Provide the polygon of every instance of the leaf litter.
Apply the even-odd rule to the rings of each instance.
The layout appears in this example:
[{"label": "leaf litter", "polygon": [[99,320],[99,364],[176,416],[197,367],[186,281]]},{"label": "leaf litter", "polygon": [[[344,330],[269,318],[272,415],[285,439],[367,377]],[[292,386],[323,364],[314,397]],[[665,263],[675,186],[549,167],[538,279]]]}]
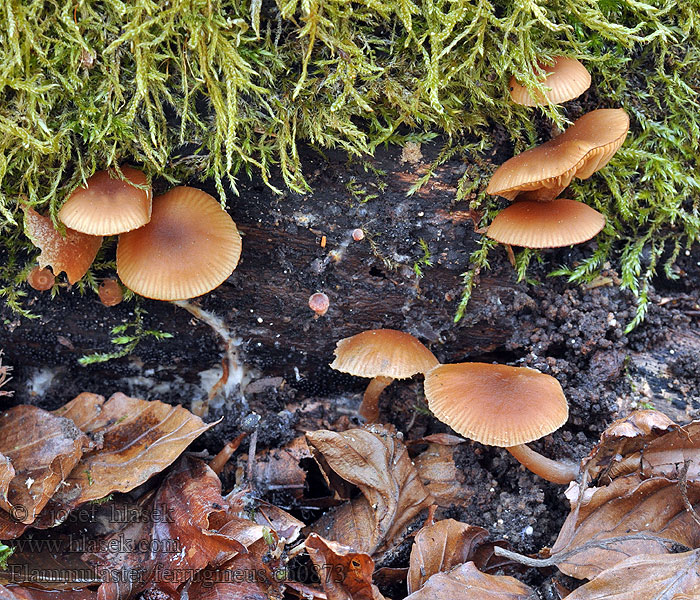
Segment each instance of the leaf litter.
[{"label": "leaf litter", "polygon": [[[244,435],[229,442],[209,467],[203,457],[185,452],[190,443],[211,426],[182,407],[115,394],[109,400],[86,392],[52,413],[21,404],[0,414],[0,536],[14,550],[0,570],[0,600],[57,598],[109,600],[187,598],[210,600],[259,600],[291,597],[333,600],[385,600],[379,586],[390,579],[406,586],[403,596],[415,600],[477,599],[522,600],[538,598],[530,581],[512,577],[533,568],[552,581],[552,589],[566,590],[573,580],[558,581],[558,572],[586,581],[567,595],[571,600],[697,598],[700,543],[700,421],[681,427],[657,411],[638,411],[610,425],[595,448],[581,463],[581,477],[566,490],[572,508],[552,549],[544,549],[534,558],[511,552],[505,542],[491,539],[488,530],[442,516],[469,501],[469,486],[454,463],[454,449],[465,441],[449,434],[438,434],[405,442],[402,433],[380,423],[343,431],[313,430],[280,449],[254,451],[252,457],[238,451]],[[284,490],[291,509],[312,505],[308,466],[313,459],[330,496],[302,519],[263,499]],[[374,569],[399,545],[409,543],[410,557],[390,568]],[[225,494],[218,474],[228,471],[236,485]],[[237,451],[237,468],[225,464]],[[26,516],[16,509],[30,507]]]}]

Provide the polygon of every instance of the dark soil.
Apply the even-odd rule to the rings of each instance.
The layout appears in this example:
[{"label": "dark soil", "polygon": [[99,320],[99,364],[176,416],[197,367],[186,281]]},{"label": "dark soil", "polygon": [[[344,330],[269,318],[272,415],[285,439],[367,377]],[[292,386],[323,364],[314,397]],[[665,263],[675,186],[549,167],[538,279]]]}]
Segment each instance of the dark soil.
[{"label": "dark soil", "polygon": [[[230,200],[230,211],[244,236],[242,263],[225,284],[200,300],[202,307],[223,317],[241,341],[240,349],[247,369],[247,407],[240,400],[214,403],[209,419],[224,417],[221,424],[194,443],[194,449],[215,453],[241,431],[250,410],[262,416],[257,448],[279,447],[306,430],[324,427],[344,429],[361,424],[356,412],[366,381],[334,372],[328,366],[337,340],[370,328],[387,327],[408,331],[427,343],[441,362],[494,361],[535,368],[559,379],[570,402],[570,419],[564,427],[533,446],[548,456],[578,459],[586,455],[612,420],[638,406],[651,405],[685,422],[700,415],[699,248],[678,260],[679,281],[656,280],[647,321],[630,334],[623,333],[636,308],[633,296],[619,288],[619,276],[609,266],[599,287],[571,286],[564,279],[546,277],[551,269],[589,256],[595,241],[575,248],[543,252],[544,261],[528,271],[540,285],[518,284],[503,248],[494,250],[491,270],[482,273],[464,319],[456,326],[452,320],[461,291],[461,278],[478,238],[473,223],[464,216],[469,206],[454,204],[455,186],[468,165],[458,159],[439,169],[429,184],[410,197],[405,194],[440,148],[436,145],[422,149],[424,160],[418,164],[402,163],[400,149],[383,150],[371,161],[348,162],[342,154],[306,155],[306,166],[314,192],[305,196],[276,197],[259,181],[241,182],[241,196]],[[142,342],[131,357],[80,368],[76,360],[85,353],[111,351],[110,328],[132,319],[133,303],[105,309],[92,294],[83,297],[66,288],[55,298],[28,289],[28,307],[42,318],[30,322],[0,309],[4,323],[0,341],[15,378],[6,386],[16,394],[4,403],[31,403],[52,410],[85,390],[108,396],[117,391],[189,406],[206,395],[207,386],[200,374],[219,366],[223,349],[218,336],[188,313],[167,303],[143,300],[146,327],[174,333],[174,339]],[[469,504],[442,514],[487,528],[494,539],[507,539],[518,552],[533,553],[553,543],[569,508],[561,487],[550,484],[523,470],[505,450],[466,443],[457,452],[457,461],[474,493]],[[424,411],[421,380],[393,383],[382,395],[382,418],[412,439],[447,429]],[[325,291],[332,303],[326,316],[315,319],[306,302],[315,291]],[[433,266],[423,266],[424,276],[418,279],[412,267],[423,255],[420,239],[429,245]],[[384,566],[407,566],[409,540],[386,559]],[[352,241],[353,229],[364,228],[365,240]],[[234,484],[231,470],[224,476],[224,486]],[[308,496],[319,497],[318,490],[308,489]]]}]

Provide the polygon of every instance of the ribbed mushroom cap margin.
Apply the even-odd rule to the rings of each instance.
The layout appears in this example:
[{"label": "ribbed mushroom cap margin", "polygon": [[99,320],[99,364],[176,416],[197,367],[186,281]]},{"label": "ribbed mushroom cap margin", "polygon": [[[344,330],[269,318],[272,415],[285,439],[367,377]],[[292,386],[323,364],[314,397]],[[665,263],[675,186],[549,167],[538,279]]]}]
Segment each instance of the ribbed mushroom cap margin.
[{"label": "ribbed mushroom cap margin", "polygon": [[561,386],[555,378],[531,369],[482,363],[458,363],[437,366],[426,375],[424,387],[429,408],[438,419],[449,426],[457,433],[484,444],[502,447],[509,447],[527,443],[552,433],[565,423],[568,417],[568,405]]},{"label": "ribbed mushroom cap margin", "polygon": [[241,253],[241,239],[234,222],[213,197],[198,189],[187,187],[178,187],[154,199],[151,221],[145,226],[130,232],[120,235],[117,250],[117,271],[122,283],[137,294],[150,298],[162,300],[184,300],[202,295],[217,287],[227,279],[236,267]]},{"label": "ribbed mushroom cap margin", "polygon": [[[86,185],[75,190],[61,208],[58,217],[65,225],[77,231],[91,235],[113,235],[123,233],[143,226],[150,221],[152,200],[151,190],[137,187],[107,171],[100,171],[88,178]],[[125,165],[121,170],[126,179],[139,186],[146,186],[149,182],[142,171]]]},{"label": "ribbed mushroom cap margin", "polygon": [[629,127],[629,118],[623,109],[598,109],[585,114],[571,125],[564,133],[545,143],[515,156],[504,163],[495,171],[487,187],[487,193],[504,197],[512,201],[519,193],[543,188],[556,189],[554,196],[569,185],[574,176],[584,180],[606,165],[625,140]]},{"label": "ribbed mushroom cap margin", "polygon": [[501,243],[530,248],[555,248],[585,242],[599,233],[605,225],[605,216],[584,203],[568,199],[557,199],[549,202],[543,202],[528,200],[517,201],[500,212],[488,227],[486,235]]},{"label": "ribbed mushroom cap margin", "polygon": [[330,366],[334,369],[357,376],[373,378],[381,376],[402,379],[408,378],[418,373],[424,373],[439,364],[435,356],[415,337],[405,332],[389,329],[368,330],[351,337],[340,340],[337,344],[335,351],[336,358]]},{"label": "ribbed mushroom cap margin", "polygon": [[542,84],[551,89],[544,94],[537,92],[534,98],[528,90],[518,82],[514,75],[510,81],[510,96],[515,103],[527,106],[533,106],[544,105],[548,103],[557,104],[576,98],[589,88],[591,84],[591,77],[584,65],[574,58],[562,57],[555,57],[553,65],[539,64],[540,68],[546,72]]}]

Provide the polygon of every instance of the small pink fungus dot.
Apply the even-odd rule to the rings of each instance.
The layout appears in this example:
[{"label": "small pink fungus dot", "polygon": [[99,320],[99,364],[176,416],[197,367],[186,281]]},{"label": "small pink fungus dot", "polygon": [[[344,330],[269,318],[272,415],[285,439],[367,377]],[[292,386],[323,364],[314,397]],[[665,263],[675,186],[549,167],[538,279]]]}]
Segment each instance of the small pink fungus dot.
[{"label": "small pink fungus dot", "polygon": [[353,240],[358,241],[360,241],[364,239],[365,235],[362,229],[357,228],[353,230],[352,234]]},{"label": "small pink fungus dot", "polygon": [[310,296],[308,303],[310,309],[315,312],[318,316],[322,316],[326,314],[330,304],[329,299],[327,295],[323,293],[315,293]]}]

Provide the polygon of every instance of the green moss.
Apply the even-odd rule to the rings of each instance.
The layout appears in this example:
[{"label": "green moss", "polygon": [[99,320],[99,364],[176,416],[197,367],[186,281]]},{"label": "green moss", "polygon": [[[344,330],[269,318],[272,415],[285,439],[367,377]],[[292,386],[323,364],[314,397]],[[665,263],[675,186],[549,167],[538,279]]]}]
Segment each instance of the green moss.
[{"label": "green moss", "polygon": [[[212,177],[222,198],[241,172],[257,171],[268,181],[273,169],[279,169],[287,186],[299,191],[308,189],[297,149],[301,141],[322,148],[340,148],[357,157],[372,152],[378,144],[430,139],[439,132],[450,140],[440,160],[464,151],[471,157],[493,145],[489,133],[495,123],[507,126],[519,151],[536,140],[531,110],[509,103],[505,88],[513,72],[529,87],[537,86],[532,67],[536,60],[563,53],[583,59],[592,71],[601,105],[623,105],[633,116],[634,131],[622,151],[601,174],[576,186],[576,194],[605,212],[610,224],[600,244],[620,259],[623,282],[643,299],[648,279],[660,266],[672,274],[664,251],[672,257],[698,238],[698,163],[694,143],[700,132],[698,105],[698,0],[681,3],[610,0],[499,1],[475,0],[278,0],[274,3],[232,0],[5,0],[0,15],[0,236],[15,268],[2,267],[0,293],[13,308],[21,310],[21,291],[17,287],[22,241],[16,234],[19,196],[55,215],[66,195],[95,170],[126,161],[142,164],[147,172],[175,180]],[[592,276],[593,263],[563,270],[574,282]],[[491,167],[483,166],[479,179],[466,181],[461,188],[481,191]],[[544,114],[560,125],[567,119],[563,108],[545,107]],[[472,261],[476,269],[485,266],[484,244]],[[487,215],[498,203],[484,199]],[[474,282],[465,275],[467,289]],[[594,262],[605,260],[599,251]]]}]

